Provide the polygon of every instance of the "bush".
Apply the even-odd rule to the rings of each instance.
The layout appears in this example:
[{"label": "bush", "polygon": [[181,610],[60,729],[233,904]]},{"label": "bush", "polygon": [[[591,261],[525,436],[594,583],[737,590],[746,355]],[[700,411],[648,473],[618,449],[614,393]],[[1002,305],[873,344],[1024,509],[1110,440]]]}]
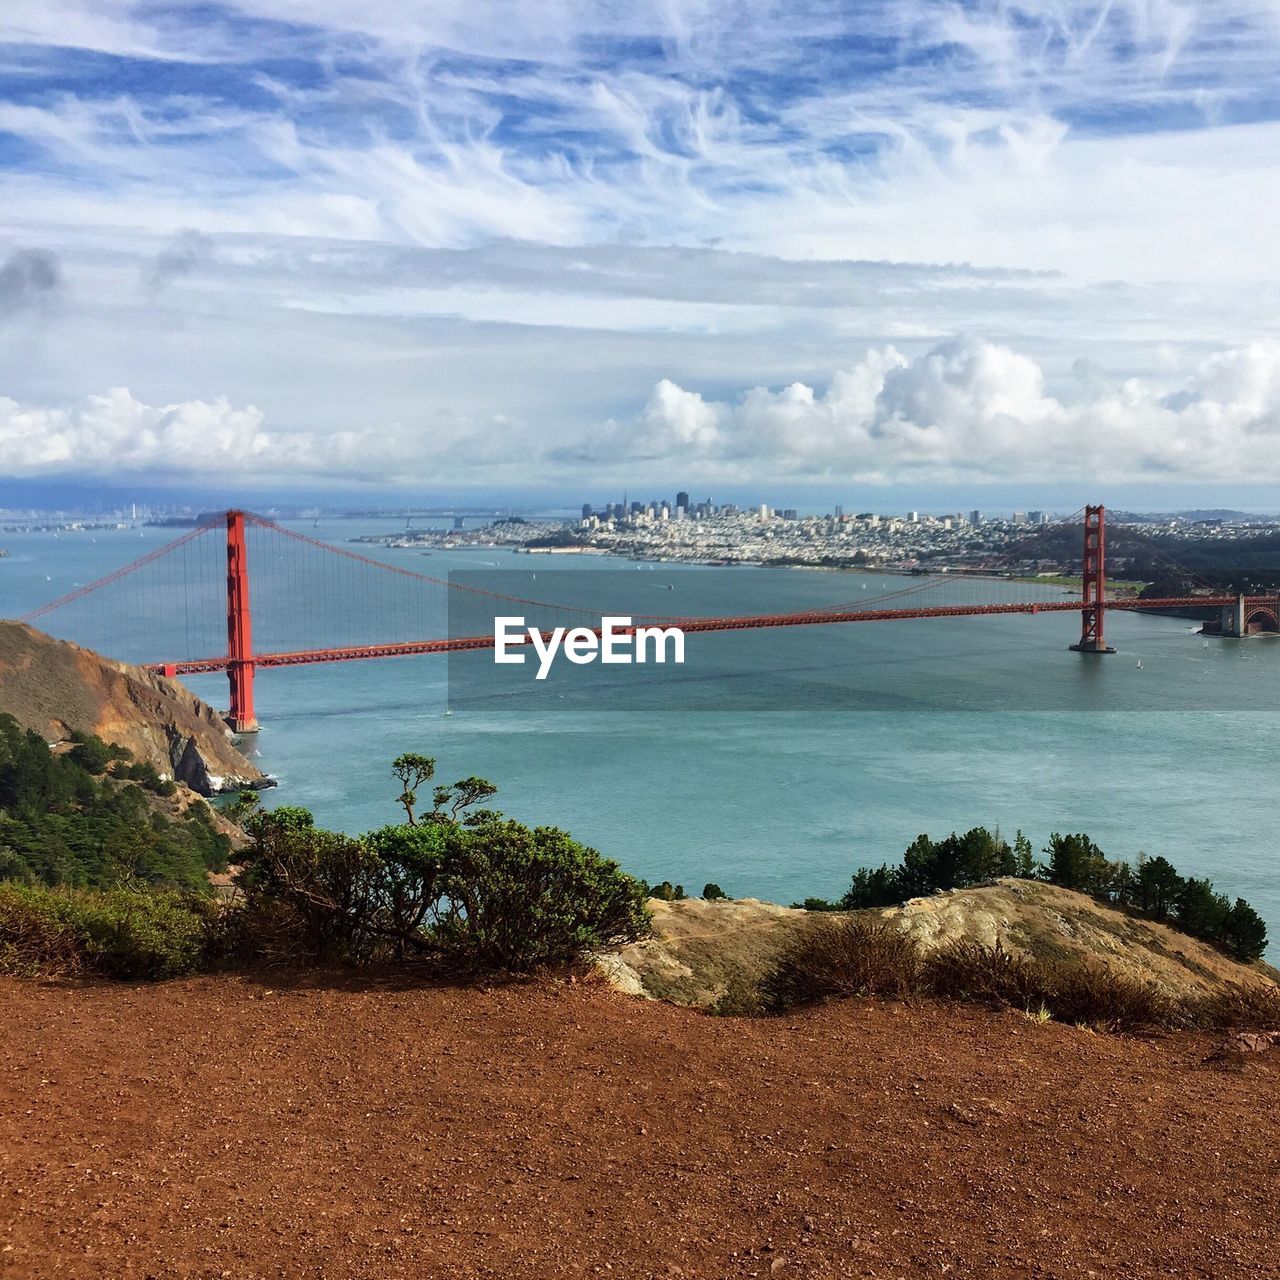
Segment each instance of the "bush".
[{"label": "bush", "polygon": [[198,971],[206,966],[219,911],[211,901],[177,893],[116,890],[105,892],[56,891],[34,886],[0,883],[0,972],[64,977],[87,972],[118,979],[143,980],[171,978]]},{"label": "bush", "polygon": [[603,856],[554,827],[530,828],[490,810],[463,812],[494,793],[492,785],[474,777],[435,791],[432,811],[416,816],[416,790],[433,775],[433,762],[422,756],[406,756],[395,762],[408,822],[354,839],[317,829],[306,810],[283,809],[257,815],[248,825],[254,840],[241,881],[248,911],[242,942],[253,948],[253,929],[264,928],[263,947],[278,952],[288,939],[280,926],[295,922],[299,948],[309,956],[353,962],[418,955],[462,967],[523,971],[576,960],[588,952],[634,940],[649,931],[644,888]]},{"label": "bush", "polygon": [[52,900],[54,896],[49,891],[22,885],[0,883],[0,973],[15,976],[75,976],[83,970],[83,939]]},{"label": "bush", "polygon": [[711,901],[717,901],[728,900],[728,896],[719,885],[713,882],[709,882],[704,887],[702,896],[704,900]]},{"label": "bush", "polygon": [[1087,961],[1073,964],[1055,963],[1046,966],[1043,1002],[1055,1020],[1113,1031],[1137,1031],[1157,1027],[1175,1027],[1185,1021],[1180,1004],[1149,983],[1114,972],[1099,962]]},{"label": "bush", "polygon": [[890,922],[873,915],[856,915],[837,920],[820,919],[798,933],[761,982],[761,1004],[773,1013],[834,996],[879,996],[903,999],[918,990],[922,954],[916,940]]},{"label": "bush", "polygon": [[1224,991],[1184,1002],[1183,1012],[1188,1025],[1205,1029],[1229,1031],[1240,1030],[1280,1030],[1280,989],[1271,984],[1254,983],[1246,986],[1234,984]]},{"label": "bush", "polygon": [[[985,1004],[1111,1031],[1138,1031],[1156,1027],[1197,1027],[1215,1029],[1280,1029],[1280,989],[1266,983],[1234,988],[1214,996],[1175,1000],[1150,984],[1120,974],[1095,961],[1042,963],[994,944],[961,941],[924,953],[914,938],[878,916],[853,916],[842,920],[823,920],[797,935],[759,985],[757,1005],[761,1011],[775,1013],[826,998],[870,995],[902,999],[915,995]],[[727,993],[722,1012],[753,1012],[751,998],[737,990]]]},{"label": "bush", "polygon": [[956,941],[929,954],[922,967],[922,980],[925,991],[942,998],[965,1000],[1001,1007],[1010,1006],[1031,1012],[1045,1002],[1044,977],[1041,967],[1027,957],[1009,952],[998,942],[988,945],[973,941]]}]

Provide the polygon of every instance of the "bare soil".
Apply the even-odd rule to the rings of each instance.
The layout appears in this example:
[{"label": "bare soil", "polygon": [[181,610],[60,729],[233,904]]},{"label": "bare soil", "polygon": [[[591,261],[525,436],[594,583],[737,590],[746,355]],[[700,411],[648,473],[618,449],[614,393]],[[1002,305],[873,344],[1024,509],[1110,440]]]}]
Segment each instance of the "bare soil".
[{"label": "bare soil", "polygon": [[25,1277],[741,1277],[1229,1277],[1280,1276],[1276,1191],[1280,1184],[1280,1051],[1249,1053],[1243,1069],[1205,1063],[1213,1038],[1124,1039],[977,1009],[848,1001],[773,1020],[725,1019],[620,995],[599,981],[530,983],[483,990],[371,981],[286,984],[278,978],[207,977],[155,986],[39,984],[0,979],[0,1277]]}]

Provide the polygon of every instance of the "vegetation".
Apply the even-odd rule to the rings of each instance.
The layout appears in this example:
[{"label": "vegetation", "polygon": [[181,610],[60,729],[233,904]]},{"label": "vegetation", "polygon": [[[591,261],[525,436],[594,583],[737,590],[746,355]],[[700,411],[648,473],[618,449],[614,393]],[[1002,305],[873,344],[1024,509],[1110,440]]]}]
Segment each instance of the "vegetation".
[{"label": "vegetation", "polygon": [[685,900],[687,895],[682,885],[673,885],[668,881],[664,881],[655,886],[648,886],[646,882],[642,882],[647,897],[669,902]]},{"label": "vegetation", "polygon": [[33,885],[0,882],[0,973],[70,976],[93,974],[117,979],[144,980],[178,977],[207,967],[218,948],[221,930],[218,907],[212,900],[170,890],[55,890]]},{"label": "vegetation", "polygon": [[922,834],[907,849],[900,865],[858,869],[848,891],[838,903],[808,898],[803,905],[810,910],[854,910],[891,905],[944,890],[973,887],[1006,875],[1042,879],[1061,887],[1086,893],[1209,941],[1245,964],[1261,958],[1268,938],[1265,922],[1248,902],[1219,894],[1208,879],[1183,878],[1166,858],[1140,856],[1136,865],[1108,859],[1087,834],[1053,834],[1044,850],[1048,861],[1036,862],[1030,841],[1019,831],[1012,845],[985,828],[976,828],[959,836],[955,832],[939,841]]},{"label": "vegetation", "polygon": [[231,808],[252,834],[234,903],[216,903],[208,896],[207,869],[225,865],[229,842],[214,833],[199,805],[184,824],[170,823],[151,809],[141,789],[164,790],[162,778],[96,738],[81,737],[62,754],[6,717],[0,719],[0,880],[0,956],[0,973],[94,974],[124,978],[164,978],[200,970],[222,960],[321,960],[356,963],[417,956],[463,968],[522,971],[575,960],[587,952],[642,937],[648,927],[644,887],[598,853],[552,827],[529,828],[481,805],[496,792],[492,784],[475,776],[435,790],[425,813],[418,794],[434,775],[434,760],[408,753],[392,764],[406,821],[356,838],[321,830],[303,808],[260,811],[256,796],[243,794]]},{"label": "vegetation", "polygon": [[418,791],[435,775],[433,759],[405,754],[393,763],[407,820],[357,839],[319,830],[306,810],[286,808],[255,816],[248,826],[254,840],[239,878],[251,934],[293,941],[298,957],[351,961],[418,956],[470,968],[522,971],[573,961],[585,953],[640,938],[649,929],[643,886],[602,856],[555,827],[530,828],[478,805],[496,792],[491,783],[474,777],[434,789],[430,811],[419,814]]},{"label": "vegetation", "polygon": [[1231,988],[1217,996],[1175,999],[1154,986],[1117,973],[1098,962],[1041,961],[1008,952],[1001,946],[962,941],[929,952],[911,935],[879,916],[857,914],[838,920],[821,920],[797,935],[759,985],[758,1007],[773,1014],[830,997],[873,996],[898,999],[927,996],[1016,1009],[1036,1018],[1051,1017],[1061,1021],[1115,1031],[1135,1031],[1158,1027],[1222,1029],[1273,1027],[1280,1022],[1280,990],[1268,982]]},{"label": "vegetation", "polygon": [[708,901],[713,901],[728,900],[728,896],[719,885],[713,882],[709,882],[704,887],[702,897]]},{"label": "vegetation", "polygon": [[225,869],[230,848],[228,838],[216,830],[205,805],[194,805],[180,822],[166,817],[146,795],[171,796],[176,788],[149,764],[133,761],[127,752],[92,735],[74,734],[70,750],[55,753],[40,735],[23,729],[12,716],[0,713],[0,878],[53,887],[104,888],[142,884],[208,893],[207,871]]}]

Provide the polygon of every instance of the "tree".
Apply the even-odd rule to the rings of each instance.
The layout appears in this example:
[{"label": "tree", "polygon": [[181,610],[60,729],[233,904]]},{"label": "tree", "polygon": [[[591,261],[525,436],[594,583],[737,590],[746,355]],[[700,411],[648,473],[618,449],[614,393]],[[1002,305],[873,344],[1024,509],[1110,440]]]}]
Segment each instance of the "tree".
[{"label": "tree", "polygon": [[[408,825],[415,826],[415,808],[417,801],[417,790],[434,776],[435,759],[416,753],[403,753],[392,762],[392,773],[400,781],[402,790],[397,802],[405,808]],[[440,807],[438,796],[436,808]]]},{"label": "tree", "polygon": [[709,882],[704,887],[702,895],[704,900],[711,901],[727,900],[728,896],[719,885],[713,882]]},{"label": "tree", "polygon": [[1176,918],[1179,927],[1190,934],[1203,938],[1217,939],[1222,936],[1224,923],[1230,910],[1230,902],[1225,896],[1215,893],[1211,882],[1207,879],[1186,878],[1181,884],[1175,903]]},{"label": "tree", "polygon": [[1090,894],[1106,892],[1108,877],[1108,864],[1104,854],[1088,836],[1083,834],[1064,835],[1053,833],[1044,852],[1049,855],[1047,874],[1049,881],[1062,887]]},{"label": "tree", "polygon": [[1134,901],[1142,910],[1159,920],[1169,919],[1183,889],[1183,880],[1173,865],[1162,856],[1141,860],[1138,871]]},{"label": "tree", "polygon": [[1250,904],[1239,897],[1226,914],[1222,926],[1223,941],[1231,953],[1242,962],[1250,963],[1260,959],[1265,950],[1267,942],[1267,928],[1262,918]]},{"label": "tree", "polygon": [[1022,878],[1035,878],[1037,871],[1032,843],[1019,829],[1016,834],[1013,849],[1015,869],[1012,874]]},{"label": "tree", "polygon": [[912,895],[906,892],[902,870],[891,868],[887,864],[875,869],[861,868],[854,873],[850,887],[838,905],[842,910],[855,910],[893,905]]}]

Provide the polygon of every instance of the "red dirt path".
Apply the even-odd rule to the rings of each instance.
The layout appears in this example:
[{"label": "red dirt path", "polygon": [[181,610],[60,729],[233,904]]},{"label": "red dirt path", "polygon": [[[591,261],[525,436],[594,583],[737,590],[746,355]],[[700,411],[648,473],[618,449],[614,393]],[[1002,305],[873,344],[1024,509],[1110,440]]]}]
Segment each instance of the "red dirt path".
[{"label": "red dirt path", "polygon": [[596,984],[532,984],[489,991],[365,986],[289,987],[224,976],[153,986],[55,986],[0,980],[0,1277],[23,1277],[627,1277],[1193,1277],[1280,1277],[1280,1052],[1256,1055],[1243,1074],[1201,1065],[1213,1041],[1186,1036],[1145,1043],[969,1009],[844,1003],[772,1021],[724,1020],[619,996]]}]

